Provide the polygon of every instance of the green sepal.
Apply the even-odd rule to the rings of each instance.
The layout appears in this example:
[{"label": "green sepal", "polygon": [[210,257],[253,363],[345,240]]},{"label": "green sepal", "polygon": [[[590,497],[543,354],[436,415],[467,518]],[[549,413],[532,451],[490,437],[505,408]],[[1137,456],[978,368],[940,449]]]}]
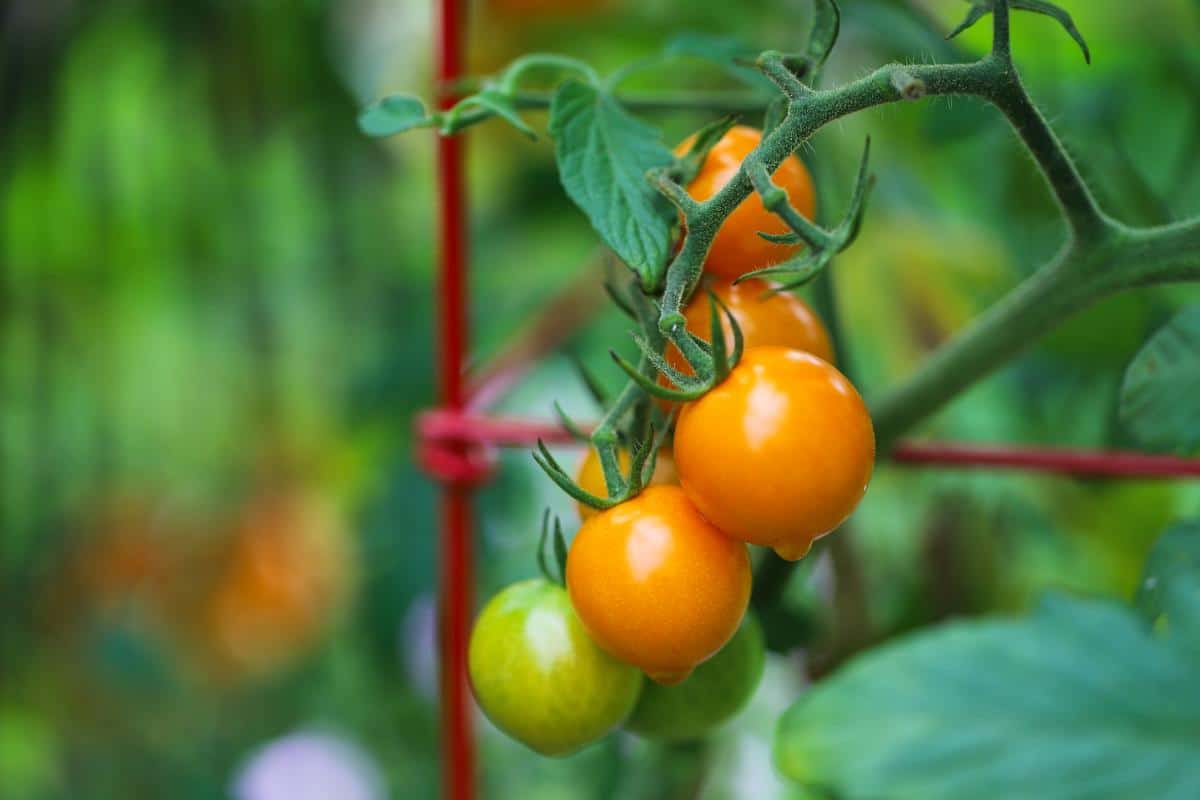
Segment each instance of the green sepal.
[{"label": "green sepal", "polygon": [[1091,64],[1091,57],[1089,47],[1070,14],[1065,10],[1054,4],[1040,0],[1010,0],[1010,8],[1029,11],[1051,17],[1059,23],[1080,48],[1087,64]]},{"label": "green sepal", "polygon": [[991,0],[977,0],[972,3],[963,21],[946,35],[947,40],[954,38],[964,31],[972,27],[981,19],[992,11],[992,4]]},{"label": "green sepal", "polygon": [[544,442],[539,438],[537,444],[537,449],[532,454],[535,461],[551,479],[558,486],[571,497],[581,503],[597,509],[607,509],[616,503],[612,500],[598,497],[582,489],[569,477],[549,451]]},{"label": "green sepal", "polygon": [[[641,352],[650,362],[656,371],[664,375],[674,385],[685,391],[693,391],[698,389],[706,383],[695,375],[687,375],[671,366],[661,354],[656,352],[651,348],[643,337],[635,333],[632,335]],[[696,365],[692,365],[694,370]]]},{"label": "green sepal", "polygon": [[553,543],[555,559],[562,579],[560,582],[565,588],[566,578],[566,572],[568,549],[560,519],[556,515],[555,519]]},{"label": "green sepal", "polygon": [[673,389],[659,385],[656,381],[643,375],[631,364],[614,351],[610,351],[610,355],[618,366],[641,388],[648,394],[665,400],[677,402],[686,402],[694,400],[703,395],[704,390],[694,391],[688,391]]},{"label": "green sepal", "polygon": [[[566,575],[567,546],[560,518],[555,514],[552,533],[549,521],[551,513],[550,509],[546,508],[543,513],[541,523],[541,531],[538,542],[536,556],[539,569],[543,576],[549,581],[565,587]],[[554,562],[556,569],[552,569],[546,555],[548,546],[553,548]]]},{"label": "green sepal", "polygon": [[583,384],[592,400],[601,408],[606,408],[609,404],[611,399],[605,389],[583,362],[576,352],[568,352],[568,358],[573,368]]},{"label": "green sepal", "polygon": [[[735,280],[735,284],[746,280],[774,278],[782,279],[777,291],[789,290],[805,285],[816,277],[831,263],[834,256],[851,245],[859,233],[873,179],[869,172],[870,138],[867,137],[858,170],[855,185],[847,212],[837,227],[830,231],[819,228],[802,217],[789,205],[777,212],[797,234],[797,238],[818,242],[820,246],[812,246],[810,250],[798,254],[780,264],[744,274]],[[759,164],[756,172],[751,173],[756,189],[765,185],[762,175],[766,170]],[[758,234],[771,241],[779,241],[768,234]],[[803,228],[807,233],[801,234],[797,227]]]},{"label": "green sepal", "polygon": [[699,172],[712,149],[739,121],[738,115],[728,115],[704,126],[694,134],[694,140],[686,153],[677,159],[671,170],[672,178],[684,185],[689,184]]},{"label": "green sepal", "polygon": [[[1028,11],[1048,16],[1057,21],[1080,48],[1087,64],[1091,63],[1090,49],[1069,12],[1054,4],[1040,0],[1008,0],[1009,9]],[[945,39],[952,39],[965,30],[971,27],[986,15],[993,12],[995,0],[975,0],[963,21],[947,35]]]},{"label": "green sepal", "polygon": [[582,430],[565,412],[556,399],[552,404],[560,423],[575,440],[581,442],[590,442],[589,434]]}]

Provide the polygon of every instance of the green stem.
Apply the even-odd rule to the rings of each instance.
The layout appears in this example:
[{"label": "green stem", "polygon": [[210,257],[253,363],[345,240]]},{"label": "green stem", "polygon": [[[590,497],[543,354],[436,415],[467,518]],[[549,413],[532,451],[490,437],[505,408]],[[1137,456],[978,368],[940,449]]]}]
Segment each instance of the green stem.
[{"label": "green stem", "polygon": [[1142,286],[1164,283],[1200,280],[1200,217],[1168,225],[1145,228],[1130,228],[1119,224],[1114,226],[1124,246],[1119,255],[1126,260],[1120,278],[1126,286]]},{"label": "green stem", "polygon": [[1034,158],[1047,181],[1073,234],[1090,237],[1101,231],[1109,222],[1063,145],[1022,85],[1019,77],[1010,65],[1000,67],[1008,73],[1007,78],[985,96],[1003,113]]},{"label": "green stem", "polygon": [[[617,435],[617,427],[621,419],[633,406],[643,390],[631,379],[625,385],[619,395],[591,435],[591,441],[598,454],[604,475],[607,490],[609,498],[618,498],[625,494],[627,486],[619,464],[619,443]],[[644,359],[640,369],[645,370]]]},{"label": "green stem", "polygon": [[[764,112],[772,99],[742,91],[702,91],[636,92],[618,92],[616,96],[623,106],[632,110],[647,112],[711,112],[727,114],[760,114]],[[555,92],[542,90],[517,90],[512,95],[517,108],[529,110],[547,110],[552,102]],[[457,85],[463,93],[477,91],[484,86],[479,80],[462,81]]]},{"label": "green stem", "polygon": [[928,416],[975,381],[1014,356],[1073,312],[1081,308],[1099,295],[1098,288],[1081,291],[1076,270],[1069,268],[1075,263],[1066,252],[1013,290],[949,343],[937,350],[923,362],[914,375],[871,407],[880,453],[887,451],[897,437]]}]

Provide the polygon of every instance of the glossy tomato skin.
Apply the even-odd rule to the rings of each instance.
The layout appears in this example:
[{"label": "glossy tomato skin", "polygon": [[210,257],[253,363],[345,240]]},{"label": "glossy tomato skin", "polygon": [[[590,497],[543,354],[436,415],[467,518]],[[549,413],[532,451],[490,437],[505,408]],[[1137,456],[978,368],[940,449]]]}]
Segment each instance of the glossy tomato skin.
[{"label": "glossy tomato skin", "polygon": [[571,601],[592,638],[610,654],[645,671],[653,680],[666,684],[681,682],[695,666],[712,656],[734,635],[748,605],[751,585],[750,561],[745,545],[724,535],[702,516],[678,486],[649,487],[633,499],[593,516],[583,524],[569,550],[566,579]]},{"label": "glossy tomato skin", "polygon": [[[594,447],[589,447],[578,469],[576,483],[583,489],[593,495],[604,498],[609,497],[599,456]],[[672,454],[669,449],[663,449],[657,454],[654,471],[651,477],[650,485],[678,485],[678,478]],[[627,449],[622,448],[618,452],[618,461],[622,471],[626,476],[631,465],[631,457]],[[597,509],[582,503],[576,503],[582,521],[598,513]]]},{"label": "glossy tomato skin", "polygon": [[[757,193],[751,193],[728,217],[715,237],[705,263],[705,270],[715,276],[731,280],[751,271],[775,265],[785,260],[799,251],[800,246],[771,243],[758,236],[758,232],[778,234],[788,233],[789,229],[779,217],[766,209]],[[697,201],[706,201],[721,190],[738,171],[743,160],[760,143],[762,132],[749,126],[734,126],[710,151],[698,174],[688,186],[688,193]],[[785,190],[792,205],[803,216],[812,219],[815,212],[815,195],[811,178],[804,164],[794,155],[789,155],[773,175],[774,184]],[[676,147],[676,155],[683,155],[691,145],[691,137]]]},{"label": "glossy tomato skin", "polygon": [[864,494],[873,469],[875,446],[870,416],[858,392],[835,367],[811,354],[780,347],[749,348],[726,380],[698,400],[684,405],[679,415],[674,442],[676,461],[682,486],[701,513],[731,537],[775,549],[782,557],[793,561],[804,556],[815,539],[837,527],[853,511]]},{"label": "glossy tomato skin", "polygon": [[503,731],[542,755],[565,756],[608,734],[627,718],[640,692],[643,678],[637,670],[605,653],[588,637],[563,588],[542,578],[515,583],[496,595],[483,609],[472,630],[467,663],[474,693],[486,715]]},{"label": "glossy tomato skin", "polygon": [[643,689],[637,705],[625,725],[626,729],[645,737],[666,741],[684,741],[702,738],[740,711],[750,699],[761,680],[765,663],[765,638],[761,627],[752,611],[747,613],[735,636],[714,656],[698,666],[686,680],[674,686],[662,686],[649,681]]},{"label": "glossy tomato skin", "polygon": [[[713,281],[707,286],[726,307],[741,328],[744,349],[767,346],[783,346],[811,353],[831,363],[836,363],[831,341],[823,322],[802,299],[789,292],[773,292],[774,284],[763,280],[751,279],[738,284],[727,281]],[[684,310],[687,330],[706,341],[710,339],[711,328],[708,292],[701,289],[696,292]],[[693,372],[673,344],[665,350],[667,363],[686,374]],[[734,343],[731,328],[723,315],[722,322],[728,352],[732,352]],[[669,385],[664,377],[659,383]]]}]

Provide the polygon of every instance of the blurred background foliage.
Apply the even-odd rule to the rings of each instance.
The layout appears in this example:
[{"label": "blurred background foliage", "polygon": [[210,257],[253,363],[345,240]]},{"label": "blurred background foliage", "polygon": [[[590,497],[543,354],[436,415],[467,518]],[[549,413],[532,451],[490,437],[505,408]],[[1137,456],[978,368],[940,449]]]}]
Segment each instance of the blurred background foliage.
[{"label": "blurred background foliage", "polygon": [[[269,2],[11,0],[0,12],[0,710],[0,773],[7,798],[426,797],[437,793],[433,486],[411,463],[412,414],[432,401],[432,137],[368,141],[354,127],[357,109],[388,90],[429,91],[430,4],[413,0],[276,0]],[[864,135],[872,134],[879,181],[862,237],[836,267],[852,375],[869,397],[895,380],[1057,248],[1062,228],[1040,179],[997,115],[974,102],[879,108],[823,130],[804,155],[816,165],[828,213],[843,207]],[[847,532],[862,565],[869,639],[885,637],[950,616],[1021,610],[1048,586],[1128,597],[1149,544],[1173,518],[1200,510],[1200,490],[1185,482],[1087,481],[980,472],[908,471],[883,466]],[[1014,46],[1027,81],[1113,213],[1130,222],[1153,223],[1200,212],[1200,6],[1189,0],[1067,2],[1095,55],[1092,67],[1049,20],[1018,16]],[[804,626],[797,651],[774,656],[753,705],[709,744],[666,749],[618,736],[563,762],[544,761],[480,723],[487,797],[800,797],[773,775],[767,742],[776,716],[804,687],[804,653],[836,627],[831,566],[820,560],[804,566],[786,598]],[[1069,323],[1016,364],[955,401],[920,433],[941,438],[1106,447],[1131,445],[1114,412],[1120,375],[1141,342],[1197,291],[1173,286],[1111,299]],[[558,186],[550,148],[494,123],[471,131],[473,353],[481,361],[523,331],[531,316],[594,265],[595,238]],[[532,49],[564,51],[609,68],[657,51],[680,30],[737,36],[757,47],[787,47],[806,31],[807,2],[686,3],[678,0],[479,0],[472,5],[471,69],[483,74]],[[841,82],[887,60],[963,60],[988,46],[986,24],[947,44],[942,38],[966,6],[929,0],[850,0],[827,80]],[[538,516],[547,503],[569,520],[575,512],[520,452],[509,452],[479,499],[480,596],[532,572]],[[595,412],[562,353],[542,361],[498,408],[543,417],[553,397],[584,418]],[[602,307],[565,343],[601,376],[616,381],[606,348],[627,345],[620,316]],[[708,67],[684,60],[631,84],[631,89],[729,86]],[[672,141],[706,121],[705,114],[656,117]]]}]

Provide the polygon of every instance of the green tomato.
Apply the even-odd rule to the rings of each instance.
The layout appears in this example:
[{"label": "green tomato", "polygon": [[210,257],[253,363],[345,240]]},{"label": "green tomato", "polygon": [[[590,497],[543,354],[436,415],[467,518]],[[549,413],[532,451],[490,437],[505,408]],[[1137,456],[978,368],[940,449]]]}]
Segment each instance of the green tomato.
[{"label": "green tomato", "polygon": [[571,605],[566,589],[543,579],[531,579],[507,587],[488,603],[475,623],[469,647],[469,673],[476,698],[487,716],[504,732],[545,756],[565,756],[608,734],[627,718],[639,695],[642,682],[640,671],[609,656],[590,640]]},{"label": "green tomato", "polygon": [[739,711],[752,696],[761,678],[765,662],[764,634],[753,612],[748,612],[734,637],[714,656],[698,666],[688,678],[679,684],[666,686],[647,681],[637,706],[624,727],[646,737],[670,741],[678,741],[701,738]]}]

